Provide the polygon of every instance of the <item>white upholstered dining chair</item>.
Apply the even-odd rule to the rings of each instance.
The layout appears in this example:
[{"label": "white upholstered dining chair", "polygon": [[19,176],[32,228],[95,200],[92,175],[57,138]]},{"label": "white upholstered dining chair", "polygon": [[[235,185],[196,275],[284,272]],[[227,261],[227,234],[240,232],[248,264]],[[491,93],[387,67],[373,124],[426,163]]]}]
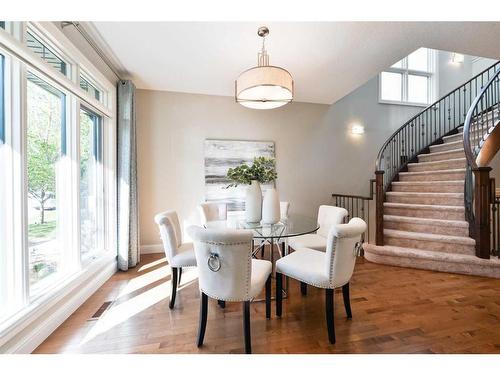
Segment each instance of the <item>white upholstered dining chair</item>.
[{"label": "white upholstered dining chair", "polygon": [[[322,252],[311,249],[304,248],[280,259],[276,263],[276,316],[282,316],[282,274],[300,281],[301,285],[309,285],[325,289],[325,307],[329,341],[335,344],[334,311],[334,289],[342,287],[344,304],[348,319],[352,318],[349,293],[349,282],[353,273],[362,235],[366,229],[366,224],[361,218],[353,218],[346,224],[335,225],[330,230],[328,235],[326,252]],[[301,289],[304,295],[304,288]]]},{"label": "white upholstered dining chair", "polygon": [[207,321],[208,305],[208,297],[221,301],[243,302],[243,310],[245,349],[245,353],[251,353],[250,315],[250,301],[259,295],[265,284],[266,294],[266,316],[269,320],[271,313],[271,262],[264,260],[252,259],[252,252],[251,243],[253,235],[251,231],[228,229],[206,229],[201,227],[193,226],[188,229],[189,235],[193,240],[199,275],[200,301],[200,316],[197,346],[203,345],[204,338]]},{"label": "white upholstered dining chair", "polygon": [[207,222],[214,221],[222,221],[227,220],[227,203],[206,202],[201,204],[197,207],[200,217],[201,221],[201,225],[205,225]]},{"label": "white upholstered dining chair", "polygon": [[288,246],[294,250],[298,250],[302,248],[308,248],[321,251],[326,251],[327,243],[327,238],[331,228],[337,224],[341,224],[346,216],[348,215],[348,211],[342,207],[338,207],[325,205],[320,205],[318,212],[318,219],[319,228],[317,233],[301,235],[302,236],[293,237],[288,240]]},{"label": "white upholstered dining chair", "polygon": [[160,235],[162,240],[164,251],[172,272],[172,279],[171,281],[172,287],[169,306],[170,310],[174,308],[178,283],[180,284],[182,273],[182,268],[196,266],[196,260],[192,243],[183,243],[182,238],[182,233],[178,216],[176,211],[166,211],[155,215],[155,221],[159,227]]}]

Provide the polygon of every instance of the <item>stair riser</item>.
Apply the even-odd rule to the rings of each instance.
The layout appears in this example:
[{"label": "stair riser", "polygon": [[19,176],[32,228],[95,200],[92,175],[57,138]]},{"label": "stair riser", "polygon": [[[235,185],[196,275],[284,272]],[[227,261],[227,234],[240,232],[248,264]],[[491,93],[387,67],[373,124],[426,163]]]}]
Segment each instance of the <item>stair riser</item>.
[{"label": "stair riser", "polygon": [[475,246],[471,245],[459,244],[443,242],[422,240],[402,238],[384,236],[384,245],[395,246],[425,250],[430,251],[436,251],[458,254],[475,255]]},{"label": "stair riser", "polygon": [[444,172],[446,173],[434,174],[425,175],[427,174],[420,175],[404,174],[399,174],[399,180],[403,182],[408,181],[438,181],[465,180],[465,172]]},{"label": "stair riser", "polygon": [[387,194],[387,202],[396,203],[420,204],[431,205],[436,205],[459,206],[463,206],[464,202],[463,197],[456,198],[454,197],[448,197],[436,196],[438,197],[427,196],[423,197],[419,196],[405,196],[391,195]]},{"label": "stair riser", "polygon": [[392,191],[399,192],[418,192],[441,193],[463,193],[464,189],[463,184],[457,185],[458,184],[450,185],[445,184],[447,183],[437,182],[439,183],[424,185],[404,185],[392,184]]},{"label": "stair riser", "polygon": [[455,211],[439,209],[433,210],[427,210],[413,209],[390,207],[384,207],[384,214],[387,215],[401,216],[414,217],[435,219],[452,220],[464,220],[465,216],[463,211]]},{"label": "stair riser", "polygon": [[440,170],[457,169],[466,167],[466,162],[463,160],[459,160],[455,161],[443,161],[432,164],[422,164],[424,163],[411,164],[407,167],[409,172],[432,171],[435,170]]},{"label": "stair riser", "polygon": [[463,150],[462,150],[454,152],[445,154],[432,154],[434,153],[427,154],[423,154],[418,156],[418,161],[421,162],[438,161],[465,157],[465,154]]},{"label": "stair riser", "polygon": [[445,143],[438,145],[430,146],[430,153],[442,152],[447,151],[459,149],[462,149],[463,151],[463,143],[456,144],[452,143]]},{"label": "stair riser", "polygon": [[[463,134],[461,133],[448,137],[450,138],[443,138],[445,144],[447,143],[459,141],[463,141]],[[482,134],[478,132],[474,133],[471,136],[471,140],[477,140],[482,138]]]},{"label": "stair riser", "polygon": [[420,224],[401,222],[394,221],[390,221],[384,220],[384,228],[404,231],[424,233],[435,234],[440,234],[445,235],[456,236],[469,237],[468,228],[446,226],[442,226],[426,224]]}]

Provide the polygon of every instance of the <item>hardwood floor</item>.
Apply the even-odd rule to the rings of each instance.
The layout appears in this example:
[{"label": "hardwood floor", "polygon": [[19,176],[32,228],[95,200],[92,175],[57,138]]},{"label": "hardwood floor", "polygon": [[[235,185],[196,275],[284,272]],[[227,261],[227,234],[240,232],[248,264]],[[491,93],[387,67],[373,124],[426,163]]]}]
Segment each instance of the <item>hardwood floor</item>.
[{"label": "hardwood floor", "polygon": [[[500,353],[500,280],[378,265],[360,259],[357,264],[350,288],[353,320],[347,321],[340,288],[335,295],[335,324],[337,340],[335,345],[329,345],[324,314],[324,291],[309,286],[307,296],[301,296],[299,282],[290,280],[289,298],[283,301],[283,318],[276,318],[274,301],[272,305],[272,320],[265,320],[265,302],[255,302],[251,304],[252,353]],[[162,255],[143,255],[141,264],[130,271],[117,273],[46,340],[37,349],[35,353],[244,353],[242,310],[241,303],[227,303],[223,311],[213,299],[209,301],[208,320],[204,346],[198,349],[196,343],[199,308],[199,296],[195,269],[184,271],[174,310],[168,308],[170,289],[170,271]],[[89,320],[105,301],[115,301],[98,320]]]}]

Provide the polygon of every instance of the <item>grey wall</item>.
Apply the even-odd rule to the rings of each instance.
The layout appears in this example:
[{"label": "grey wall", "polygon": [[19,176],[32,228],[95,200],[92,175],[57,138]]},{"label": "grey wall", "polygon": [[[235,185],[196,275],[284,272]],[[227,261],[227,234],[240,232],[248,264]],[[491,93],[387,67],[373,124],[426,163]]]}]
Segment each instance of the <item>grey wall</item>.
[{"label": "grey wall", "polygon": [[451,62],[452,54],[451,52],[442,51],[438,51],[438,79],[439,83],[438,96],[439,98],[447,94],[465,82],[472,77],[472,56],[464,56],[464,62],[460,64],[455,64]]},{"label": "grey wall", "polygon": [[444,51],[438,51],[438,69],[439,85],[438,96],[441,97],[445,95],[495,63],[496,60],[465,55],[464,58],[464,62],[460,64],[455,64],[451,62],[452,56],[453,53]]}]

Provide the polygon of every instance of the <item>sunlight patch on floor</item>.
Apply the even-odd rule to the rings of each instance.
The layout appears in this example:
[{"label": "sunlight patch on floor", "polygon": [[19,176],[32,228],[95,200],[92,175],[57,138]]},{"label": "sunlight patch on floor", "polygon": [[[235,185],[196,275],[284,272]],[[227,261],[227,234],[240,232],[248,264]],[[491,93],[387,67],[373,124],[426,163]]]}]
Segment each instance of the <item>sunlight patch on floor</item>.
[{"label": "sunlight patch on floor", "polygon": [[159,259],[143,265],[138,269],[138,272],[142,272],[146,270],[161,264],[165,262],[166,264],[167,260],[164,256],[164,258]]},{"label": "sunlight patch on floor", "polygon": [[[110,308],[96,323],[90,330],[82,341],[81,345],[87,343],[101,334],[109,330],[137,314],[147,309],[161,301],[171,296],[171,279],[161,284],[141,293],[134,297],[118,304],[113,304]],[[182,282],[178,289],[178,292],[189,285],[193,284],[198,278],[198,273],[196,268],[191,268],[183,271]],[[156,280],[165,276],[165,269],[161,272],[156,274]],[[136,290],[140,289],[139,284],[135,284]],[[150,272],[151,273],[161,270],[166,267],[162,267],[161,269]],[[147,279],[142,279],[141,283],[145,283]]]},{"label": "sunlight patch on floor", "polygon": [[117,298],[118,299],[124,296],[147,286],[171,275],[170,266],[164,266],[149,272],[143,275],[138,276],[132,279],[121,289]]}]

